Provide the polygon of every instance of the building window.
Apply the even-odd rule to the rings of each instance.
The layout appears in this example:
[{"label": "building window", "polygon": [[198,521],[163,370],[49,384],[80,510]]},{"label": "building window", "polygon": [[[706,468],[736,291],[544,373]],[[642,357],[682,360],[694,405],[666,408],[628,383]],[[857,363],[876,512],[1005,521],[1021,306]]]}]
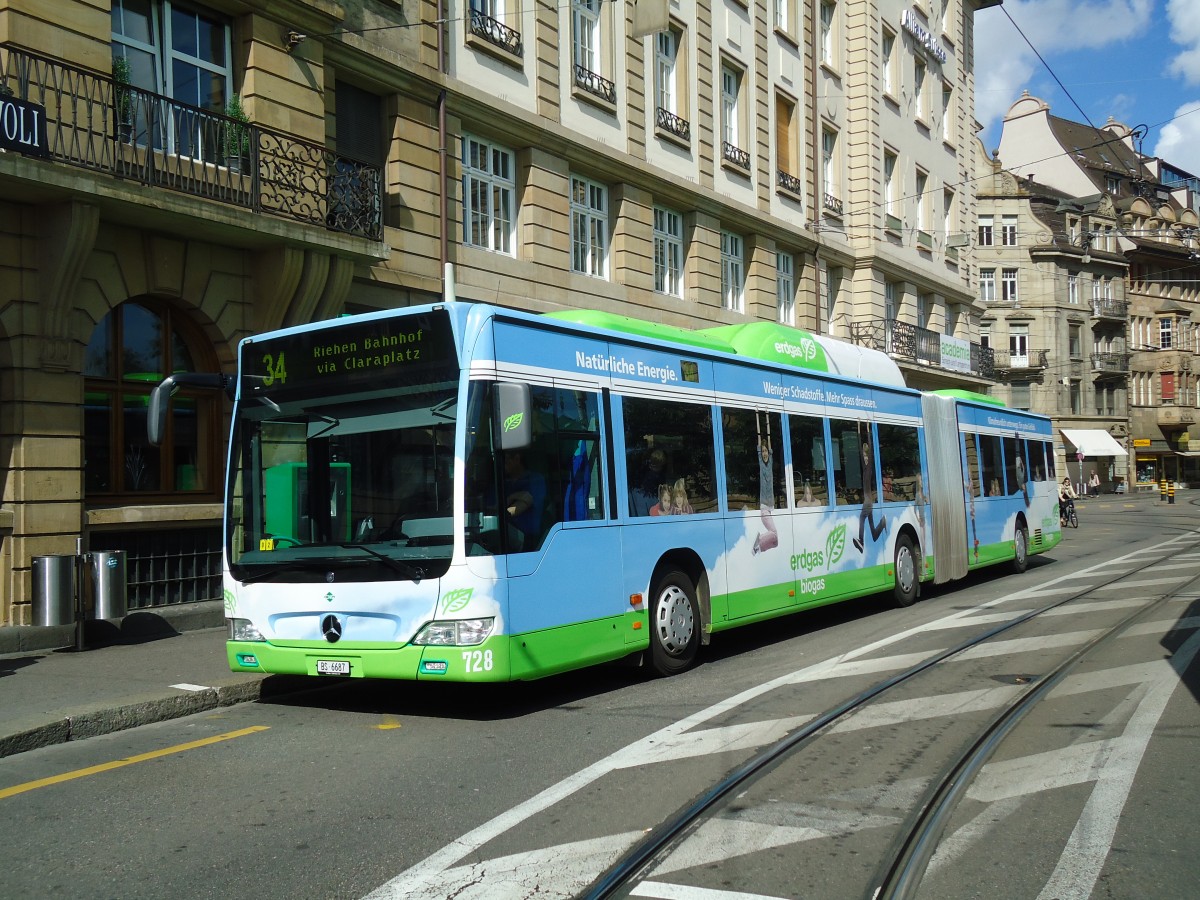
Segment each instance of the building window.
[{"label": "building window", "polygon": [[800,177],[799,140],[795,102],[785,95],[776,93],[776,161],[779,186],[793,195],[803,196],[803,183]]},{"label": "building window", "polygon": [[579,176],[571,176],[572,270],[578,272],[602,278],[607,278],[608,223],[607,187]]},{"label": "building window", "polygon": [[202,337],[190,328],[188,321],[166,304],[151,299],[122,303],[96,325],[86,350],[84,366],[84,483],[88,500],[117,496],[185,493],[214,495],[220,484],[219,444],[221,429],[220,397],[215,392],[182,388],[174,395],[162,445],[154,448],[147,440],[147,407],[150,391],[170,372],[218,371],[216,362]]},{"label": "building window", "polygon": [[777,252],[776,257],[777,279],[777,320],[781,323],[787,325],[795,325],[795,302],[796,292],[794,268],[794,257],[791,253]]},{"label": "building window", "polygon": [[993,228],[994,220],[992,215],[980,215],[978,229],[978,246],[993,246]]},{"label": "building window", "polygon": [[897,220],[887,222],[888,227],[897,228],[901,227],[899,202],[900,196],[900,189],[896,173],[898,156],[885,148],[883,159],[883,173],[885,200],[885,215],[891,219]]},{"label": "building window", "polygon": [[686,64],[683,32],[673,26],[655,36],[655,70],[657,106],[656,124],[686,141],[690,141],[690,124],[687,119],[687,92],[680,89],[680,73]]},{"label": "building window", "polygon": [[927,296],[924,294],[918,294],[916,298],[916,323],[918,327],[923,329],[927,328],[928,319],[929,313]]},{"label": "building window", "polygon": [[510,14],[507,0],[469,0],[470,15],[469,26],[471,34],[477,35],[492,44],[519,56],[523,55],[523,46],[520,32],[509,27],[505,20],[511,17],[515,21],[519,15]]},{"label": "building window", "polygon": [[1003,215],[1001,222],[1001,244],[1004,246],[1017,246],[1018,242],[1018,234],[1017,227],[1018,217],[1014,215]]},{"label": "building window", "polygon": [[722,304],[725,309],[742,312],[744,303],[745,266],[743,252],[744,242],[741,236],[728,231],[721,231],[722,294]]},{"label": "building window", "polygon": [[1019,299],[1018,294],[1018,270],[1015,268],[1006,268],[1002,270],[1001,280],[1002,286],[1002,298],[1003,302],[1017,303]]},{"label": "building window", "polygon": [[1010,365],[1014,367],[1027,367],[1029,360],[1029,337],[1027,325],[1012,325],[1010,328],[1009,339]]},{"label": "building window", "polygon": [[822,0],[820,7],[820,39],[821,63],[832,68],[836,68],[837,58],[837,33],[836,26],[837,4],[831,0]]},{"label": "building window", "polygon": [[897,95],[896,62],[897,55],[895,51],[896,41],[895,33],[885,27],[882,31],[881,44],[883,91],[885,95],[893,98]]},{"label": "building window", "polygon": [[928,119],[928,108],[926,98],[926,83],[927,67],[921,59],[915,59],[914,64],[914,113],[917,120],[923,122]]},{"label": "building window", "polygon": [[1107,175],[1105,177],[1106,192],[1113,196],[1114,198],[1120,196],[1121,182],[1119,176]]},{"label": "building window", "polygon": [[840,215],[842,211],[840,176],[841,172],[837,131],[825,125],[822,129],[822,170],[824,186],[824,206],[826,210]]},{"label": "building window", "polygon": [[[170,0],[113,0],[111,5],[112,57],[127,60],[131,85],[211,112],[223,114],[233,94],[231,60],[232,53],[230,27],[224,18],[211,11],[173,4]],[[137,144],[154,146],[173,154],[216,162],[224,153],[220,130],[212,120],[203,120],[170,104],[152,111],[142,101],[135,103],[128,124],[132,129],[132,138]]]},{"label": "building window", "polygon": [[952,86],[948,83],[943,83],[942,98],[942,132],[943,140],[948,143],[953,143],[954,127],[954,118],[952,110],[953,92]]},{"label": "building window", "polygon": [[1082,327],[1078,324],[1069,324],[1068,328],[1069,358],[1073,360],[1077,360],[1082,359]]},{"label": "building window", "polygon": [[574,82],[577,87],[609,103],[616,103],[615,85],[605,77],[604,24],[601,0],[572,0]]},{"label": "building window", "polygon": [[989,303],[996,301],[996,271],[993,267],[988,269],[981,269],[979,272],[979,279],[980,297],[981,301]]},{"label": "building window", "polygon": [[774,0],[774,23],[776,28],[786,34],[794,36],[797,32],[795,20],[796,10],[796,0]]},{"label": "building window", "polygon": [[744,132],[742,117],[741,91],[743,82],[742,71],[724,60],[720,68],[721,88],[722,159],[749,171],[749,156],[742,147]]},{"label": "building window", "polygon": [[915,185],[916,219],[918,231],[918,245],[924,249],[931,249],[932,245],[930,204],[927,192],[929,175],[918,168],[915,175]]},{"label": "building window", "polygon": [[981,348],[988,349],[992,347],[991,322],[982,322],[980,325],[980,331],[979,335]]},{"label": "building window", "polygon": [[944,238],[947,239],[953,234],[957,232],[956,196],[953,190],[948,189],[944,189],[943,194],[943,228]]},{"label": "building window", "polygon": [[1158,345],[1160,349],[1171,349],[1173,345],[1173,335],[1172,330],[1174,321],[1170,318],[1161,318],[1159,321],[1159,343]]},{"label": "building window", "polygon": [[886,352],[892,352],[893,348],[892,343],[894,328],[898,313],[898,294],[896,282],[884,282],[884,308],[885,316],[884,323]]},{"label": "building window", "polygon": [[654,267],[655,291],[660,293],[678,297],[682,296],[683,247],[682,218],[679,213],[665,208],[656,206],[653,211],[654,219],[653,237],[654,241]]},{"label": "building window", "polygon": [[955,306],[948,305],[946,311],[944,334],[953,337],[956,333],[960,317],[960,310]]},{"label": "building window", "polygon": [[1079,274],[1076,272],[1070,272],[1067,277],[1068,295],[1068,302],[1072,304],[1077,304],[1080,302],[1079,293]]},{"label": "building window", "polygon": [[1069,397],[1070,411],[1072,415],[1082,415],[1082,391],[1081,382],[1077,379],[1071,379],[1069,385]]},{"label": "building window", "polygon": [[1027,411],[1031,410],[1031,386],[1029,382],[1020,382],[1011,384],[1010,399],[1010,405],[1015,409]]},{"label": "building window", "polygon": [[826,289],[823,317],[826,333],[833,334],[832,323],[835,319],[835,313],[843,279],[843,269],[839,267],[828,267],[826,273]]},{"label": "building window", "polygon": [[515,155],[513,151],[471,136],[463,136],[463,215],[464,243],[512,256],[514,244],[516,190],[515,179]]}]

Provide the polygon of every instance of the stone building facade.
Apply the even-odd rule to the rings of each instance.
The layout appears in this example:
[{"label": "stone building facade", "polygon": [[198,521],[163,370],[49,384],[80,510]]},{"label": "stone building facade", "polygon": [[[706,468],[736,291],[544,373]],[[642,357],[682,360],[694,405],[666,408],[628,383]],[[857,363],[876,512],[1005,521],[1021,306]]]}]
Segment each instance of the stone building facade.
[{"label": "stone building facade", "polygon": [[769,318],[891,350],[915,386],[987,388],[990,367],[976,340],[980,306],[970,281],[971,165],[974,11],[1000,0],[753,0],[578,0],[560,5],[485,0],[457,6],[443,0],[287,0],[283,2],[14,0],[0,9],[0,103],[27,131],[6,136],[0,163],[0,447],[6,460],[0,528],[0,627],[31,621],[31,560],[90,548],[128,551],[131,609],[220,597],[221,485],[229,407],[222,397],[183,390],[175,406],[189,411],[160,449],[145,441],[146,397],[159,377],[174,371],[231,371],[239,339],[262,330],[358,311],[431,302],[446,295],[540,311],[586,306],[691,327]]}]

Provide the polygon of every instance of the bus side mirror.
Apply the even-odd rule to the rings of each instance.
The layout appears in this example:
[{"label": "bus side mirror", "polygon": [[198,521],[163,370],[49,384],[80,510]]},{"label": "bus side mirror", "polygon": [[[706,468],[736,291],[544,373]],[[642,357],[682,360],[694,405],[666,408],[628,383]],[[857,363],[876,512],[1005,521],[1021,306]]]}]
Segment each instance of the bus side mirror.
[{"label": "bus side mirror", "polygon": [[152,446],[160,446],[165,435],[166,420],[171,395],[182,385],[211,389],[224,389],[232,400],[232,388],[234,384],[232,377],[218,373],[177,373],[167,377],[154,388],[150,395],[147,411],[147,437]]},{"label": "bus side mirror", "polygon": [[525,384],[498,382],[496,386],[497,414],[499,425],[499,447],[501,451],[517,450],[526,448],[532,443],[532,420],[529,385]]}]

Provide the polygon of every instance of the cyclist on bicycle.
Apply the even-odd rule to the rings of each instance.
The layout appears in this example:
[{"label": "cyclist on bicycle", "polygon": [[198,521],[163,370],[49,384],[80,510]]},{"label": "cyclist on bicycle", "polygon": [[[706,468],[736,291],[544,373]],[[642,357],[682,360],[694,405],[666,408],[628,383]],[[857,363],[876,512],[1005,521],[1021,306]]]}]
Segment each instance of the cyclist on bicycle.
[{"label": "cyclist on bicycle", "polygon": [[1075,491],[1069,477],[1064,477],[1058,488],[1058,492],[1060,504],[1060,519],[1064,522],[1069,520],[1071,514],[1074,509],[1074,501],[1078,495]]}]

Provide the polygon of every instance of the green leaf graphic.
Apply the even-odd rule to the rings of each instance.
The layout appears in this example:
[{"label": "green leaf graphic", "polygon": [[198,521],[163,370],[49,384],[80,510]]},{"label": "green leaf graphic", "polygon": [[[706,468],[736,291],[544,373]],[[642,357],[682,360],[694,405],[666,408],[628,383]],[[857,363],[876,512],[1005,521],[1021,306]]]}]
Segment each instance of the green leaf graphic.
[{"label": "green leaf graphic", "polygon": [[236,609],[237,605],[236,598],[232,591],[225,589],[223,592],[223,599],[225,612],[229,614],[233,613]]},{"label": "green leaf graphic", "polygon": [[846,525],[842,524],[834,528],[827,539],[826,548],[826,557],[828,561],[828,570],[832,571],[833,566],[840,560],[844,552],[845,547]]},{"label": "green leaf graphic", "polygon": [[451,613],[459,611],[466,607],[470,601],[473,593],[473,588],[463,588],[446,593],[443,597],[443,613]]},{"label": "green leaf graphic", "polygon": [[510,416],[503,422],[503,431],[510,431],[520,426],[523,419],[523,413],[517,413]]}]

